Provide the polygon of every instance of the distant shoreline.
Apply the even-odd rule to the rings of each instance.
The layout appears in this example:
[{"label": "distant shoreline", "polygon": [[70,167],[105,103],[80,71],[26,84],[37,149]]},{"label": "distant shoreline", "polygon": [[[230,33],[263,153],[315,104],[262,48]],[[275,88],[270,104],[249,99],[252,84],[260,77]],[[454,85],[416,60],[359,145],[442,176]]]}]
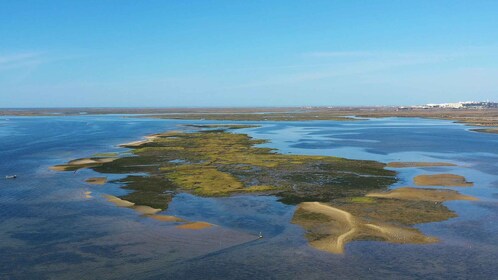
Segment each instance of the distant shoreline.
[{"label": "distant shoreline", "polygon": [[384,107],[268,107],[224,108],[25,108],[0,109],[0,116],[65,116],[121,114],[140,115],[140,117],[166,119],[199,120],[242,121],[292,121],[325,120],[347,121],[356,120],[350,116],[364,118],[403,117],[415,117],[450,120],[472,126],[479,126],[483,129],[473,129],[477,132],[498,133],[498,108],[480,109],[467,109],[433,108],[428,109],[391,107]]}]

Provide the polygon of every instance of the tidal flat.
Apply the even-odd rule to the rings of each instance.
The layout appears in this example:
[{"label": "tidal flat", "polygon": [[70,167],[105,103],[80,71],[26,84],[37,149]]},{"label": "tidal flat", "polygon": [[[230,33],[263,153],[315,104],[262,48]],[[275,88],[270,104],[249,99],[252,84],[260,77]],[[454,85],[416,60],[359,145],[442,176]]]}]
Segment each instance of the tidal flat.
[{"label": "tidal flat", "polygon": [[[437,238],[429,237],[410,226],[417,224],[443,221],[456,216],[454,212],[440,204],[433,205],[434,201],[441,202],[449,200],[477,200],[472,197],[461,195],[457,191],[430,189],[402,188],[387,193],[387,188],[397,182],[396,172],[385,168],[454,166],[454,164],[435,162],[412,162],[384,164],[376,161],[354,160],[330,156],[286,155],[269,148],[256,147],[268,141],[264,139],[254,139],[246,134],[231,131],[258,127],[253,125],[227,124],[213,124],[188,125],[188,131],[170,131],[146,136],[144,140],[119,145],[131,149],[132,156],[117,158],[97,159],[93,158],[73,160],[64,165],[54,166],[53,170],[71,171],[89,167],[97,172],[117,174],[142,172],[142,176],[130,175],[117,181],[133,192],[120,197],[106,196],[107,200],[118,206],[131,208],[143,215],[164,221],[185,222],[176,228],[201,230],[212,225],[205,222],[188,222],[176,217],[161,219],[153,216],[166,209],[176,193],[186,192],[197,196],[214,197],[237,195],[271,195],[279,197],[281,202],[298,206],[291,222],[302,227],[311,246],[335,254],[343,253],[346,243],[356,240],[380,240],[393,243],[408,243],[421,244],[438,242]],[[462,176],[449,174],[437,175],[420,175],[414,178],[417,185],[427,184],[444,186],[468,184]]]},{"label": "tidal flat", "polygon": [[[3,205],[0,232],[0,276],[23,278],[36,274],[40,279],[89,278],[124,278],[147,279],[168,278],[215,279],[221,276],[236,279],[257,278],[292,279],[336,277],[340,279],[419,278],[492,278],[496,272],[494,261],[498,257],[496,189],[498,149],[496,135],[471,132],[469,127],[441,120],[387,118],[347,121],[205,121],[153,119],[116,116],[65,116],[61,117],[11,117],[0,126],[2,144],[0,170],[5,173],[19,175],[16,180],[5,180],[0,189],[0,200]],[[462,187],[437,185],[415,186],[414,179],[419,175],[455,174],[474,186]],[[85,180],[106,177],[106,181],[96,186]]]}]

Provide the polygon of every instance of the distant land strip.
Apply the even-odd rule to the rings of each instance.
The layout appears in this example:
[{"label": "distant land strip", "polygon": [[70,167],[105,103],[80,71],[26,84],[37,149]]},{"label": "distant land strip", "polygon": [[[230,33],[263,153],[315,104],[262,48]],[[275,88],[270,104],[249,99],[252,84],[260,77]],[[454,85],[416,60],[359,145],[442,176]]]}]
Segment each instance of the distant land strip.
[{"label": "distant land strip", "polygon": [[487,133],[498,133],[498,108],[474,109],[428,108],[382,107],[255,107],[253,108],[74,108],[0,109],[0,116],[64,116],[87,115],[122,114],[140,115],[142,117],[168,119],[195,120],[251,121],[297,121],[320,120],[351,121],[356,118],[413,117],[449,120],[471,126],[478,126],[483,128],[473,129],[473,131]]}]

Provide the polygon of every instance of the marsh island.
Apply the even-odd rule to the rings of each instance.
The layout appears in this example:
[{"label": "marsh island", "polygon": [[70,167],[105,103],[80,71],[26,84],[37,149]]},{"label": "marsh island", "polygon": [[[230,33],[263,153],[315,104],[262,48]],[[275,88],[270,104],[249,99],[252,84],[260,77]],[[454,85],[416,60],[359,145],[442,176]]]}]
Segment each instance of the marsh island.
[{"label": "marsh island", "polygon": [[[107,195],[106,199],[117,206],[133,208],[142,215],[161,221],[179,223],[178,229],[203,229],[212,225],[201,221],[189,222],[179,217],[161,214],[178,193],[186,192],[197,196],[218,197],[237,195],[268,195],[277,196],[281,202],[297,206],[292,222],[305,230],[305,236],[314,248],[333,253],[343,253],[345,244],[355,240],[377,240],[395,243],[409,243],[420,244],[437,242],[437,238],[427,236],[412,226],[421,223],[441,221],[457,216],[441,203],[448,200],[465,199],[472,201],[471,197],[459,195],[456,191],[429,189],[405,188],[388,192],[389,186],[397,182],[396,171],[387,169],[387,166],[396,168],[426,166],[447,166],[453,164],[439,163],[393,163],[389,165],[369,160],[354,160],[336,157],[287,154],[281,154],[272,149],[260,147],[266,140],[252,138],[246,134],[235,132],[239,129],[252,128],[248,125],[215,124],[211,125],[184,125],[178,130],[151,135],[142,140],[120,145],[130,149],[131,155],[101,154],[89,158],[72,160],[66,164],[52,167],[58,171],[75,171],[82,168],[90,168],[102,174],[127,174],[124,178],[112,181],[131,191],[119,197]],[[89,183],[105,183],[105,177],[87,179]]]}]

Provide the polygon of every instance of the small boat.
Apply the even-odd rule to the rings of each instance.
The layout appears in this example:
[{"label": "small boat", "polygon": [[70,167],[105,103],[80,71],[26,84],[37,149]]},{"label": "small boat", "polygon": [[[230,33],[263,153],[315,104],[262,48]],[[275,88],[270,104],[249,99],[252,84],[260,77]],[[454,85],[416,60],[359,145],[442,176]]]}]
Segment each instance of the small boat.
[{"label": "small boat", "polygon": [[263,236],[261,232],[259,232],[259,234],[258,239],[264,238],[263,237]]},{"label": "small boat", "polygon": [[18,177],[15,175],[8,175],[4,177],[7,179],[15,179]]}]

